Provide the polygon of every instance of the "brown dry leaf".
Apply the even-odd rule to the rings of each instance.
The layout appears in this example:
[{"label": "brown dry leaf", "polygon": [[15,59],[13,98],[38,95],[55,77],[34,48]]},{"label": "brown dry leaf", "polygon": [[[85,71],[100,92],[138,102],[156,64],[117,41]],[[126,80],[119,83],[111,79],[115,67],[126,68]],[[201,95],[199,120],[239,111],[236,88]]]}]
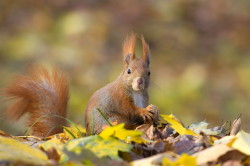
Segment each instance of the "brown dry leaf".
[{"label": "brown dry leaf", "polygon": [[224,155],[219,158],[218,161],[219,165],[221,162],[223,166],[240,166],[241,164],[242,159],[243,159],[247,156],[242,153],[236,150],[234,150],[229,152],[228,152]]},{"label": "brown dry leaf", "polygon": [[195,144],[193,141],[186,140],[182,140],[182,141],[177,142],[174,144],[175,152],[176,153],[178,154],[187,153],[194,148]]},{"label": "brown dry leaf", "polygon": [[173,151],[174,149],[173,144],[172,144],[167,141],[165,141],[159,140],[154,142],[149,146],[157,152],[155,153],[162,153],[168,151]]},{"label": "brown dry leaf", "polygon": [[167,124],[164,128],[161,133],[162,134],[162,138],[165,139],[169,137],[173,132],[173,130],[174,129],[170,128],[170,124]]},{"label": "brown dry leaf", "polygon": [[235,120],[234,121],[231,128],[230,135],[235,135],[239,132],[241,125],[241,119],[239,118]]},{"label": "brown dry leaf", "polygon": [[201,132],[199,136],[198,135],[198,139],[194,142],[199,143],[205,144],[203,145],[206,147],[208,147],[212,145],[212,141],[211,137],[207,136],[205,133]]},{"label": "brown dry leaf", "polygon": [[174,161],[178,156],[178,155],[172,152],[164,152],[166,153],[161,153],[153,156],[138,160],[131,162],[131,165],[134,166],[148,166],[157,165],[161,165],[163,157],[164,158],[166,158],[170,160],[170,161]]},{"label": "brown dry leaf", "polygon": [[234,149],[229,147],[225,144],[219,144],[215,145],[204,150],[194,154],[194,155],[192,156],[197,157],[197,164],[200,165],[207,164],[205,163],[217,161],[219,157],[220,157],[230,151],[234,150]]},{"label": "brown dry leaf", "polygon": [[142,159],[143,157],[132,151],[130,152],[119,152],[119,156],[124,160],[128,162],[130,162],[136,160]]},{"label": "brown dry leaf", "polygon": [[143,133],[145,134],[143,135],[142,138],[152,140],[154,136],[153,137],[154,133],[154,128],[152,124],[144,124],[139,126],[135,129],[141,131]]},{"label": "brown dry leaf", "polygon": [[243,164],[248,165],[250,165],[250,156],[246,157],[248,158],[243,162]]},{"label": "brown dry leaf", "polygon": [[223,166],[242,166],[241,162],[236,160],[229,160],[227,161],[220,165]]},{"label": "brown dry leaf", "polygon": [[40,149],[44,152],[45,152],[48,157],[48,159],[53,160],[57,162],[59,162],[61,156],[58,154],[57,150],[53,147],[49,149],[45,150],[42,146]]},{"label": "brown dry leaf", "polygon": [[156,127],[155,127],[151,124],[144,124],[139,126],[135,129],[140,131],[145,134],[142,137],[142,138],[150,140],[157,140],[162,139],[162,132]]},{"label": "brown dry leaf", "polygon": [[51,139],[39,145],[39,148],[43,150],[48,156],[54,158],[52,157],[53,155],[55,160],[56,158],[56,154],[52,152],[55,150],[58,155],[60,156],[60,160],[63,161],[66,157],[66,156],[63,152],[64,145],[67,141],[67,138],[66,138],[64,133],[59,133],[61,134],[57,134],[49,137]]}]

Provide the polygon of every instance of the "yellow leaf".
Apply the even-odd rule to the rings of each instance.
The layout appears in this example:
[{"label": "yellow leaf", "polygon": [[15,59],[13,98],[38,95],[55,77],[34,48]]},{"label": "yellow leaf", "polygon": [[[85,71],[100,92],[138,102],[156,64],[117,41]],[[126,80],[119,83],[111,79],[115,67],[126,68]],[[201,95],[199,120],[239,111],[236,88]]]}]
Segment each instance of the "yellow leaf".
[{"label": "yellow leaf", "polygon": [[47,139],[45,140],[57,140],[59,142],[66,143],[68,140],[68,138],[65,133],[60,133],[58,134],[53,135],[45,138]]},{"label": "yellow leaf", "polygon": [[64,133],[59,133],[61,134],[58,134],[51,136],[51,139],[39,145],[40,148],[41,146],[44,150],[48,150],[52,148],[56,148],[55,149],[60,156],[60,162],[63,162],[67,160],[68,159],[66,155],[63,152],[63,148],[66,141],[66,138]]},{"label": "yellow leaf", "polygon": [[15,162],[28,164],[35,165],[45,165],[49,164],[49,162],[46,154],[41,151],[38,149],[32,148],[27,145],[22,143],[18,141],[13,139],[0,136],[0,160],[3,161]]},{"label": "yellow leaf", "polygon": [[124,128],[124,124],[120,124],[118,125],[109,127],[103,130],[99,135],[103,138],[108,138],[112,136],[124,141],[128,143],[133,142],[139,143],[143,143],[148,142],[142,138],[140,137],[144,134],[142,132],[135,130],[128,130]]},{"label": "yellow leaf", "polygon": [[84,128],[80,125],[75,125],[77,126],[71,125],[69,126],[71,127],[64,127],[64,132],[66,136],[67,137],[71,140],[72,139],[79,138],[83,137],[84,134],[86,134],[86,129]]},{"label": "yellow leaf", "polygon": [[69,161],[61,165],[64,166],[82,166],[84,165],[80,162],[74,161]]},{"label": "yellow leaf", "polygon": [[163,158],[162,161],[162,165],[165,166],[195,166],[197,165],[196,160],[196,158],[188,155],[187,154],[183,154],[177,159],[179,160],[173,161],[172,161],[167,158]]},{"label": "yellow leaf", "polygon": [[179,165],[184,166],[196,166],[197,165],[196,160],[196,158],[192,156],[190,156],[186,154],[182,154],[181,156],[177,161],[178,164],[179,162]]},{"label": "yellow leaf", "polygon": [[177,164],[176,163],[172,161],[167,158],[163,158],[162,161],[162,166],[176,166]]},{"label": "yellow leaf", "polygon": [[227,144],[227,145],[232,147],[247,155],[250,155],[250,134],[245,132],[242,130],[239,132],[238,133],[232,141]]},{"label": "yellow leaf", "polygon": [[196,136],[197,134],[192,131],[192,130],[184,128],[182,124],[178,121],[176,119],[174,115],[170,114],[171,115],[161,115],[165,121],[166,120],[169,124],[170,123],[172,128],[181,135],[192,135]]}]

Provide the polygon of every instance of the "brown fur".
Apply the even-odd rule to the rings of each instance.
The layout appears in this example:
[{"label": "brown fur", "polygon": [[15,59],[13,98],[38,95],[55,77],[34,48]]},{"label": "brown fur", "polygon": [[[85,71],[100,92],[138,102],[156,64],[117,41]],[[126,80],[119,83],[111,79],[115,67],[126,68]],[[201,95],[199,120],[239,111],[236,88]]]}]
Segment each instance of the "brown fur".
[{"label": "brown fur", "polygon": [[[125,123],[128,128],[144,123],[152,123],[158,119],[158,111],[156,107],[151,105],[148,106],[148,89],[150,81],[150,77],[148,74],[150,70],[149,67],[149,63],[150,59],[149,54],[149,48],[143,37],[141,37],[143,50],[143,55],[140,59],[135,57],[134,49],[136,40],[136,35],[133,33],[125,39],[123,47],[124,64],[124,68],[122,72],[118,78],[113,82],[107,85],[94,93],[90,99],[87,106],[85,116],[85,122],[87,130],[89,133],[93,131],[94,133],[98,133],[102,131],[102,126],[106,126],[108,124],[96,109],[99,108],[103,112],[110,122]],[[141,89],[137,90],[134,89],[133,84],[137,84],[135,80],[135,79],[139,78],[143,79],[143,83]],[[137,106],[135,100],[135,93],[140,96],[142,107]],[[128,69],[131,69],[131,74],[128,74]]]},{"label": "brown fur", "polygon": [[32,127],[32,135],[43,137],[59,133],[63,131],[62,126],[66,126],[66,121],[62,118],[56,117],[52,115],[57,115],[65,118],[67,113],[67,106],[69,95],[68,97],[69,90],[67,77],[61,72],[55,69],[50,73],[42,67],[32,67],[29,71],[29,76],[20,75],[16,77],[4,91],[7,96],[15,100],[8,108],[6,112],[6,116],[14,120],[20,118],[24,113],[29,113],[29,118],[27,124]]}]

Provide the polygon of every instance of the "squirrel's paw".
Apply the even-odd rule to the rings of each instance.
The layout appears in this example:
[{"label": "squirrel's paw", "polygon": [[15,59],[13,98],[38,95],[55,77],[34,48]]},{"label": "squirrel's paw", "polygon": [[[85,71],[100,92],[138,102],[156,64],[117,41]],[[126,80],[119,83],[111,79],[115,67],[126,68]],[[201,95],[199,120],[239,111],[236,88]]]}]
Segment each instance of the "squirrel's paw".
[{"label": "squirrel's paw", "polygon": [[144,122],[149,123],[153,123],[158,120],[158,114],[159,116],[158,112],[158,108],[156,106],[151,104],[152,105],[148,105],[145,109],[145,111],[143,115],[142,115]]}]

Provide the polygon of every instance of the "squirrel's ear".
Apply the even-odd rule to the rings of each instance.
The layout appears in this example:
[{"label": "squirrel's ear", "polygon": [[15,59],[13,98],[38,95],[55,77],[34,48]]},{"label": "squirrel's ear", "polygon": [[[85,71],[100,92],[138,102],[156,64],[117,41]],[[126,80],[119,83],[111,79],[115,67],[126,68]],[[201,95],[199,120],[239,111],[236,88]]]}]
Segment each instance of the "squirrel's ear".
[{"label": "squirrel's ear", "polygon": [[125,62],[128,64],[130,61],[131,60],[135,59],[135,53],[134,51],[136,39],[136,34],[134,33],[130,33],[132,34],[128,35],[124,41],[123,48],[123,54]]},{"label": "squirrel's ear", "polygon": [[148,66],[150,63],[150,54],[149,47],[145,40],[143,36],[141,36],[142,45],[143,53],[142,57],[146,62]]}]

